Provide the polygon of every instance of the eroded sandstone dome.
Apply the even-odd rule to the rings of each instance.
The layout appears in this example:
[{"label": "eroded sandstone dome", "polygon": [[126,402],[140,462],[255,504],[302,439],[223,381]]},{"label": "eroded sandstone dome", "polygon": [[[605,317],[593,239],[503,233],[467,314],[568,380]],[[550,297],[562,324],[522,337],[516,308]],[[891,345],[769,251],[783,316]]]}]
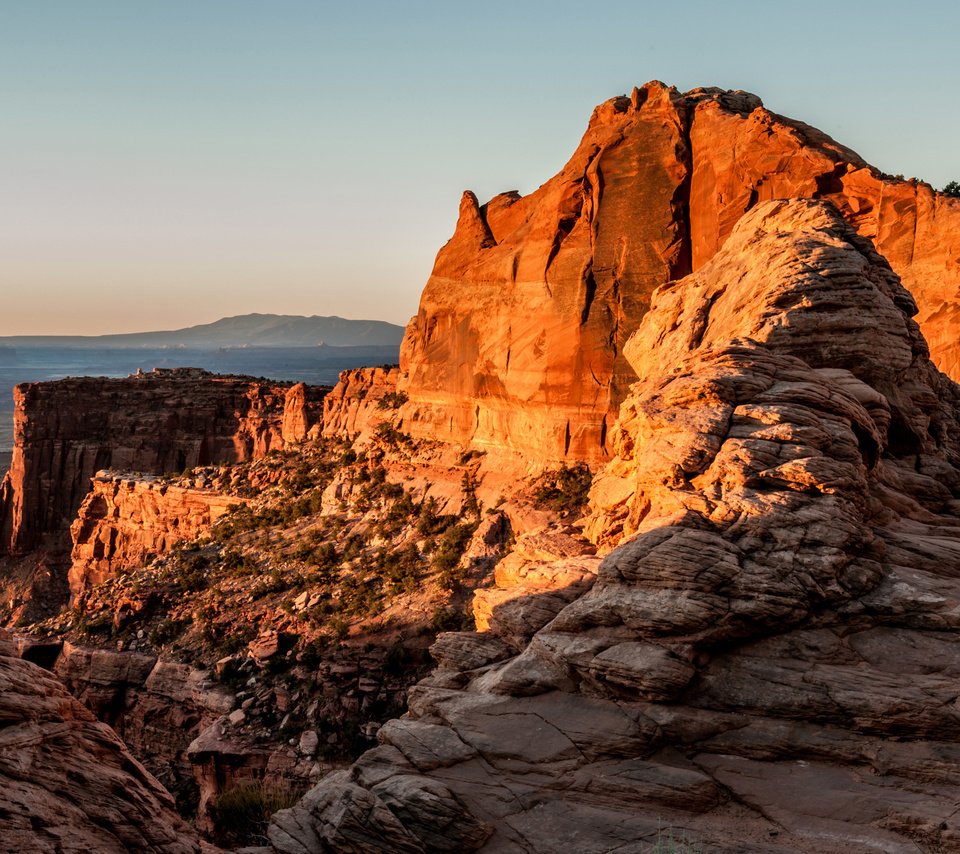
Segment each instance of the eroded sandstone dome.
[{"label": "eroded sandstone dome", "polygon": [[522,584],[500,600],[486,633],[442,635],[434,651],[441,667],[411,693],[408,715],[383,727],[380,746],[315,788],[297,807],[276,815],[270,836],[275,850],[289,854],[311,851],[645,851],[666,825],[717,852],[898,852],[959,849],[960,722],[955,699],[960,666],[960,479],[959,387],[935,368],[913,315],[914,303],[892,268],[831,202],[801,199],[760,203],[739,220],[723,246],[693,274],[650,293],[650,308],[624,350],[644,377],[631,390],[610,437],[614,458],[595,481],[589,530],[609,551],[591,578],[580,573],[569,597]]}]

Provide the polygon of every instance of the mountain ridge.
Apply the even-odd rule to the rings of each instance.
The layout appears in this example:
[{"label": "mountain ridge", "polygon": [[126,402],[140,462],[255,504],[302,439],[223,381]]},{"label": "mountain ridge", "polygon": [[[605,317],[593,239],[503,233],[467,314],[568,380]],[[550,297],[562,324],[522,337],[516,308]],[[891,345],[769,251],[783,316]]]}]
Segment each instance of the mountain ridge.
[{"label": "mountain ridge", "polygon": [[324,344],[328,346],[379,345],[399,345],[405,327],[385,321],[314,315],[309,316],[251,313],[224,317],[216,321],[176,329],[99,335],[34,335],[0,336],[0,345],[25,347],[58,345],[81,348],[92,347],[206,346],[215,347],[244,346],[313,346]]}]

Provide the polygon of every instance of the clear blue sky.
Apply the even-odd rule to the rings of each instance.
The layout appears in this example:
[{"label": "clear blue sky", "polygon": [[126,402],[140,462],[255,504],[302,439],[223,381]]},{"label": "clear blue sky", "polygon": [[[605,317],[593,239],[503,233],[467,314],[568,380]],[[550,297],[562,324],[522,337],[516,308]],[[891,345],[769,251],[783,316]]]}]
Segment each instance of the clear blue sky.
[{"label": "clear blue sky", "polygon": [[403,322],[413,313],[436,251],[452,232],[461,190],[472,187],[483,200],[505,188],[529,192],[558,170],[571,154],[596,103],[655,77],[685,89],[707,84],[753,91],[772,109],[819,126],[885,171],[924,178],[938,187],[960,175],[960,4],[953,2],[717,2],[417,2],[326,2],[318,0],[0,0],[0,333],[93,333],[177,327],[250,311],[371,317]]}]

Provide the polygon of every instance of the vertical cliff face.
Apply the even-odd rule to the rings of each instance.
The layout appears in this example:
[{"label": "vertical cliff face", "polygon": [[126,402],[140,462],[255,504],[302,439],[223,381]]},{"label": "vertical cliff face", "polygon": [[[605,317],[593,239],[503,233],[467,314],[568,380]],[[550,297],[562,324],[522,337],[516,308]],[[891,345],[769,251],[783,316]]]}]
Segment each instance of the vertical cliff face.
[{"label": "vertical cliff face", "polygon": [[606,427],[634,375],[622,357],[622,345],[642,315],[654,287],[687,271],[685,193],[690,161],[685,132],[686,110],[677,91],[653,84],[597,107],[580,147],[562,172],[529,196],[506,193],[480,207],[473,193],[464,193],[456,233],[439,255],[401,349],[402,388],[411,396],[406,425],[414,435],[508,447],[548,459],[598,459],[604,456]]},{"label": "vertical cliff face", "polygon": [[867,164],[856,154],[809,125],[774,114],[759,106],[748,113],[729,110],[719,90],[698,90],[685,97],[697,100],[688,138],[693,161],[689,203],[693,269],[700,269],[724,243],[741,216],[757,203],[777,198],[822,198],[831,200],[860,235],[870,238],[917,300],[919,325],[929,345],[934,364],[955,379],[960,378],[960,200],[939,194],[924,182],[890,178]]},{"label": "vertical cliff face", "polygon": [[378,422],[383,420],[389,410],[400,403],[396,396],[399,371],[395,368],[360,368],[342,372],[338,383],[324,399],[322,434],[327,437],[358,438],[368,438]]},{"label": "vertical cliff face", "polygon": [[767,111],[755,95],[704,88],[684,94],[655,82],[599,106],[576,153],[560,173],[527,197],[507,192],[481,206],[471,192],[464,195],[455,234],[441,250],[403,343],[399,388],[409,395],[404,426],[413,434],[486,447],[508,447],[539,461],[582,460],[596,464],[609,456],[608,430],[636,374],[623,355],[623,343],[638,327],[656,287],[700,268],[718,251],[741,216],[759,202],[782,197],[827,198],[862,235],[871,238],[918,300],[920,325],[930,343],[936,365],[960,378],[960,202],[937,194],[925,183],[889,179],[820,131]]},{"label": "vertical cliff face", "polygon": [[104,472],[93,478],[91,491],[83,501],[70,530],[73,543],[69,581],[71,598],[76,599],[87,589],[124,570],[137,568],[169,550],[178,542],[192,539],[205,533],[233,506],[246,501],[210,490],[189,489],[148,478],[130,479]]},{"label": "vertical cliff face", "polygon": [[55,550],[67,548],[67,532],[97,470],[109,468],[156,474],[219,461],[236,461],[257,457],[303,439],[319,419],[324,389],[262,381],[244,377],[217,376],[199,370],[157,371],[128,379],[70,378],[54,382],[26,384],[15,388],[15,444],[12,464],[0,490],[0,553],[23,554],[43,545]]}]

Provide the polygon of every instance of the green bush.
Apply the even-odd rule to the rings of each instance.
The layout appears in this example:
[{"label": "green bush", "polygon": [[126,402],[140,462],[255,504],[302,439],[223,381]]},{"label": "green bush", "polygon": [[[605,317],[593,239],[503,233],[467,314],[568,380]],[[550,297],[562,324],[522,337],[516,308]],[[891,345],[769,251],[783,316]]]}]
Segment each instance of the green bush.
[{"label": "green bush", "polygon": [[458,565],[465,549],[477,527],[477,523],[462,522],[448,527],[441,537],[432,557],[432,565],[435,570],[441,572],[451,570]]},{"label": "green bush", "polygon": [[686,831],[681,831],[677,837],[672,827],[665,830],[660,830],[656,841],[649,850],[648,854],[703,854],[704,849],[702,843],[688,837]]},{"label": "green bush", "polygon": [[405,392],[399,391],[392,391],[384,395],[377,403],[377,408],[381,410],[392,409],[397,409],[408,401],[408,396]]},{"label": "green bush", "polygon": [[298,801],[302,793],[286,784],[261,780],[252,780],[237,782],[218,796],[212,805],[211,811],[220,840],[238,846],[267,844],[266,833],[270,818],[277,811],[291,807]]},{"label": "green bush", "polygon": [[587,505],[589,492],[592,481],[592,473],[585,464],[579,463],[571,467],[564,466],[559,469],[544,472],[534,483],[534,505],[542,509],[549,509],[556,512],[563,518],[580,516]]},{"label": "green bush", "polygon": [[960,182],[954,180],[946,184],[941,192],[947,196],[956,197],[960,197]]}]

